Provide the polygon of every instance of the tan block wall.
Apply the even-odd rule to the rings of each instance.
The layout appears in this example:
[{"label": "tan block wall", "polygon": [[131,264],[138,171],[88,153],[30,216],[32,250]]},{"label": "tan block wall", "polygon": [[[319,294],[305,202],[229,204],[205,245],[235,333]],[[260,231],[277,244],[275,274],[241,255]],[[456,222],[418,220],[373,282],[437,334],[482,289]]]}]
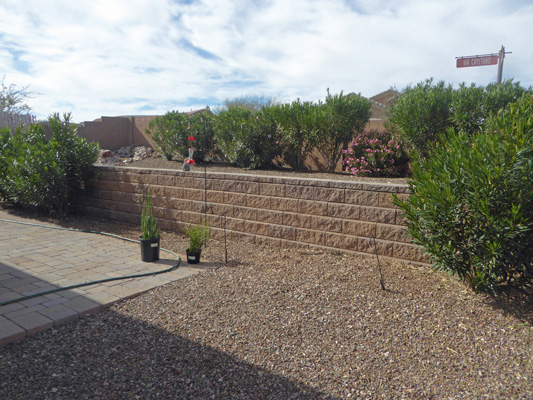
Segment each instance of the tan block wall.
[{"label": "tan block wall", "polygon": [[213,229],[213,237],[221,240],[223,236],[223,219],[215,219],[222,214],[226,215],[228,240],[235,240],[280,247],[317,248],[371,255],[375,254],[374,246],[370,246],[369,239],[371,235],[375,237],[379,256],[418,263],[426,262],[419,249],[406,237],[400,210],[392,202],[392,193],[396,193],[400,198],[408,196],[408,186],[350,181],[348,176],[346,181],[290,178],[239,174],[205,173],[196,171],[154,170],[135,168],[98,167],[101,173],[94,192],[88,196],[78,200],[77,209],[90,215],[132,223],[140,224],[141,205],[143,189],[147,185],[151,186],[156,216],[162,229],[180,231],[185,224],[202,222],[205,216]]},{"label": "tan block wall", "polygon": [[84,122],[84,124],[78,126],[77,132],[79,136],[84,138],[91,142],[97,142],[102,149],[116,150],[126,146],[149,146],[153,147],[153,143],[145,132],[149,124],[156,116],[128,116],[126,117],[103,117],[97,120]]}]

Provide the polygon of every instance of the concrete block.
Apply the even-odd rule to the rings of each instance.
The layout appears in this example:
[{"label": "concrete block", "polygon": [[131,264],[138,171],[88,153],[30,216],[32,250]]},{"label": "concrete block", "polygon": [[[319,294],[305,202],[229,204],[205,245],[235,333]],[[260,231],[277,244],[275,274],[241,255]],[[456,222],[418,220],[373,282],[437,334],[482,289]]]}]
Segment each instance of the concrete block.
[{"label": "concrete block", "polygon": [[337,203],[327,203],[327,215],[331,217],[341,218],[345,219],[358,220],[360,216],[360,206],[356,205],[343,204]]},{"label": "concrete block", "polygon": [[345,203],[348,204],[364,205],[373,206],[378,206],[379,202],[379,197],[378,192],[361,190],[351,190],[345,189]]},{"label": "concrete block", "polygon": [[429,258],[423,254],[421,247],[413,244],[401,243],[394,243],[394,252],[393,254],[395,258],[397,258],[417,262],[428,263],[430,262]]},{"label": "concrete block", "polygon": [[[328,203],[326,202],[315,201],[305,200],[298,200],[298,208],[297,212],[302,214],[315,215],[328,216]],[[293,211],[292,209],[287,211]]]},{"label": "concrete block", "polygon": [[257,210],[256,211],[256,217],[257,221],[262,222],[274,224],[283,224],[283,217],[284,213],[279,211],[275,211],[259,209]]},{"label": "concrete block", "polygon": [[260,209],[264,209],[269,210],[270,208],[270,203],[271,197],[267,196],[251,195],[247,195],[246,198],[246,206],[249,207]]},{"label": "concrete block", "polygon": [[374,247],[374,243],[370,244],[369,238],[358,238],[358,251],[366,253],[374,254],[377,246],[378,255],[381,256],[393,257],[393,247],[394,243],[389,241],[377,240]]},{"label": "concrete block", "polygon": [[368,221],[381,223],[388,224],[395,224],[396,218],[396,210],[392,209],[381,208],[361,206],[360,213],[360,220],[364,221]]},{"label": "concrete block", "polygon": [[376,236],[376,223],[371,223],[358,221],[342,220],[342,232],[348,235],[357,236],[369,237],[372,235]]},{"label": "concrete block", "polygon": [[342,232],[342,220],[337,218],[317,216],[311,216],[311,229],[329,232],[335,232],[339,233]]},{"label": "concrete block", "polygon": [[260,183],[259,186],[259,190],[260,194],[265,196],[280,197],[286,197],[286,185],[282,184],[281,184]]},{"label": "concrete block", "polygon": [[273,210],[292,212],[298,212],[298,200],[296,199],[280,198],[276,197],[272,197],[270,203]]},{"label": "concrete block", "polygon": [[311,229],[311,221],[312,215],[305,215],[297,213],[292,213],[284,212],[283,215],[282,224],[287,226],[291,226],[305,228]]},{"label": "concrete block", "polygon": [[345,249],[353,251],[358,251],[358,238],[356,237],[343,234],[339,234],[326,232],[326,239],[325,244],[326,246],[341,249]]}]

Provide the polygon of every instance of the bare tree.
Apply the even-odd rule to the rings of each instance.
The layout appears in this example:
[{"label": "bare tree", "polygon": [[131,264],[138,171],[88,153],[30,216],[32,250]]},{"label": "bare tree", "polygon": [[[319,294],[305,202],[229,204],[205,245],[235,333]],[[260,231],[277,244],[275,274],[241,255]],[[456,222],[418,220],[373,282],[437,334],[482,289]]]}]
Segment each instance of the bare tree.
[{"label": "bare tree", "polygon": [[0,93],[0,112],[4,112],[14,114],[27,114],[31,111],[31,107],[26,103],[27,99],[31,99],[36,94],[28,90],[29,86],[25,86],[21,88],[17,88],[15,84],[11,84],[7,85],[5,82],[5,74],[2,79]]}]

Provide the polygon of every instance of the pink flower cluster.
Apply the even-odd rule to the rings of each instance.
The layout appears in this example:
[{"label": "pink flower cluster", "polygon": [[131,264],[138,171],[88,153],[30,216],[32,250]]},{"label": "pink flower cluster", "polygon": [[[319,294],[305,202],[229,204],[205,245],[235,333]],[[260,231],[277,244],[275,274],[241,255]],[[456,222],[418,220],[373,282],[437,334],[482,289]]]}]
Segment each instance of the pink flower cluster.
[{"label": "pink flower cluster", "polygon": [[344,157],[343,163],[345,171],[358,176],[371,176],[376,177],[385,176],[389,177],[394,176],[398,176],[400,172],[398,164],[399,159],[405,162],[406,156],[402,148],[392,137],[390,133],[386,132],[379,132],[374,130],[358,134],[355,138],[351,146],[344,150],[342,150]]}]

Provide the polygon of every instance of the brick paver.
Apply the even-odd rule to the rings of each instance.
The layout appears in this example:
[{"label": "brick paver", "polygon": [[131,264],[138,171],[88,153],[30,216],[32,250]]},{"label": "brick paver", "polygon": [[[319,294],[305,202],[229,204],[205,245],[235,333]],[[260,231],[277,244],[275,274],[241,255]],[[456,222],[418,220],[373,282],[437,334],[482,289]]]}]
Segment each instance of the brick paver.
[{"label": "brick paver", "polygon": [[[0,303],[14,299],[72,285],[110,278],[164,270],[178,261],[171,253],[161,252],[161,261],[154,263],[143,263],[140,259],[139,244],[107,236],[6,222],[1,219],[37,224],[42,223],[29,219],[22,219],[0,211]],[[183,260],[178,269],[171,272],[146,277],[113,281],[60,291],[0,306],[0,346],[17,341],[46,329],[73,322],[84,316],[123,299],[132,297],[158,286],[187,277],[213,267],[211,263],[203,263],[192,268]],[[180,254],[182,260],[187,259]]]}]

